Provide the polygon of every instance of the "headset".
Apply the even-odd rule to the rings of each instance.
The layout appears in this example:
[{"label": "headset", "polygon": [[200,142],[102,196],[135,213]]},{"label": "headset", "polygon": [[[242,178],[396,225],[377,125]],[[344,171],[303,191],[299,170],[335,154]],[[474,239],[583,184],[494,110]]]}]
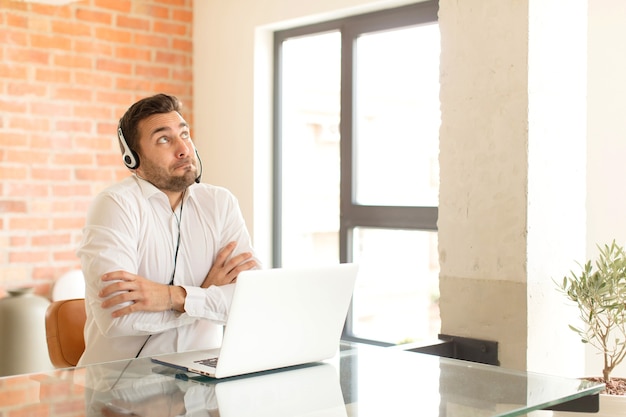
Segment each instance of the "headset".
[{"label": "headset", "polygon": [[[137,153],[129,147],[126,141],[120,126],[117,131],[119,140],[122,146],[123,150],[122,158],[125,165],[128,169],[134,170],[138,168],[140,163],[139,157]],[[202,166],[202,162],[199,154],[193,143],[192,144],[198,163],[199,173],[195,180],[196,183],[200,183],[203,169]]]}]

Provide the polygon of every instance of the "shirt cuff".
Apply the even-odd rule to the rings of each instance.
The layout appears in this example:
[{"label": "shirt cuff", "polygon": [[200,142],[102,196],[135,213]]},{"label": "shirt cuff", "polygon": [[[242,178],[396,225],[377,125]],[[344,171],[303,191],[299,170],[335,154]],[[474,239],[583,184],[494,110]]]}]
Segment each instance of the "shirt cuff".
[{"label": "shirt cuff", "polygon": [[211,286],[208,288],[204,288],[189,286],[183,286],[186,292],[186,296],[184,306],[186,314],[192,317],[197,317],[206,318],[224,324],[227,319],[234,290],[235,284],[229,284],[222,286]]}]

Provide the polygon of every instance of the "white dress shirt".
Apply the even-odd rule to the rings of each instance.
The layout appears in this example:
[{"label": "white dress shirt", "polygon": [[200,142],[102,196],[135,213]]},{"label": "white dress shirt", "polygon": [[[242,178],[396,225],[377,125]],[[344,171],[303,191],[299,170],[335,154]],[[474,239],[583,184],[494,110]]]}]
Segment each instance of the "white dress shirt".
[{"label": "white dress shirt", "polygon": [[[233,255],[253,251],[249,235],[236,198],[226,189],[203,183],[190,185],[181,204],[173,211],[166,195],[150,183],[133,175],[101,192],[92,203],[88,213],[82,239],[77,254],[80,258],[86,283],[86,302],[85,351],[78,365],[136,357],[141,350],[140,356],[219,347],[221,343],[222,327],[227,318],[234,284],[219,287],[213,286],[206,289],[200,287],[212,265],[219,250],[232,241],[238,242]],[[185,313],[168,311],[156,312],[137,312],[114,319],[110,313],[120,306],[105,310],[101,306],[102,299],[97,294],[106,284],[100,279],[103,274],[118,270],[124,270],[163,284],[169,284],[174,272],[174,285],[182,286],[186,290]]]}]

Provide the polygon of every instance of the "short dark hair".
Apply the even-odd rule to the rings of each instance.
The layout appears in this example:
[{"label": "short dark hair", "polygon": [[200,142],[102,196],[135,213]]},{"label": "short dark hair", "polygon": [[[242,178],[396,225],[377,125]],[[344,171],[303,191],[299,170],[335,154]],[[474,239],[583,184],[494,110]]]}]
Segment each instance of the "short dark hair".
[{"label": "short dark hair", "polygon": [[[139,138],[138,129],[139,122],[148,117],[157,114],[168,113],[174,111],[181,113],[182,103],[174,96],[163,94],[157,94],[152,96],[142,99],[130,106],[123,116],[120,118],[118,127],[121,131],[128,146],[133,151],[138,152],[137,146]],[[125,152],[120,141],[120,147],[123,154]]]}]

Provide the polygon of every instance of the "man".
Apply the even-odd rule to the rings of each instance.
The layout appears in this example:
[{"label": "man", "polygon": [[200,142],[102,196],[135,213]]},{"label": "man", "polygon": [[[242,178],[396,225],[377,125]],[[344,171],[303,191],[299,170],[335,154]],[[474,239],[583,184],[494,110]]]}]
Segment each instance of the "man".
[{"label": "man", "polygon": [[225,189],[200,182],[201,163],[191,138],[189,126],[181,115],[179,100],[173,96],[160,94],[140,100],[131,106],[119,121],[118,135],[125,165],[135,174],[99,193],[89,210],[81,242],[78,251],[86,283],[86,302],[85,351],[78,365],[180,351],[218,347],[221,343],[221,327],[227,319],[234,283],[239,273],[258,266],[244,221],[235,197]]}]

